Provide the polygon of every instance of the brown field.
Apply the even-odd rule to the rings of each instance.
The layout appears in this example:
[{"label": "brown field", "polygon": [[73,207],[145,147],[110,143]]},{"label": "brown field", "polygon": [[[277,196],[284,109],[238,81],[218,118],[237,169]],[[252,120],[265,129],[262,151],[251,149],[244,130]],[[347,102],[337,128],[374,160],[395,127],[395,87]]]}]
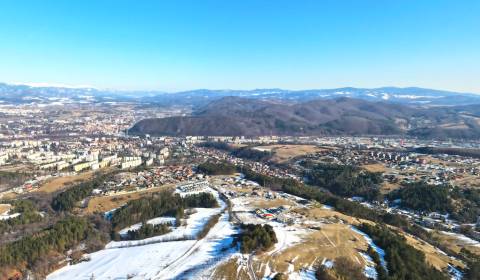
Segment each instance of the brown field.
[{"label": "brown field", "polygon": [[480,187],[480,180],[479,176],[464,174],[466,175],[462,178],[455,180],[454,181],[456,186],[463,187]]},{"label": "brown field", "polygon": [[343,214],[334,210],[324,209],[320,207],[311,208],[307,209],[303,208],[299,208],[292,210],[297,213],[305,216],[311,219],[322,219],[335,220],[339,221],[340,220],[352,225],[357,225],[361,223],[372,223],[371,221],[360,219]]},{"label": "brown field", "polygon": [[371,164],[363,165],[362,168],[363,168],[370,172],[385,172],[387,170],[383,164],[377,163],[375,164]]},{"label": "brown field", "polygon": [[471,244],[466,243],[466,242],[459,239],[454,236],[445,234],[438,231],[432,231],[431,233],[434,239],[435,239],[443,245],[447,247],[449,249],[457,253],[459,253],[462,248],[468,249],[471,252],[479,256],[480,256],[480,247],[474,246]]},{"label": "brown field", "polygon": [[168,189],[173,187],[175,185],[169,184],[171,185],[166,185],[136,192],[125,194],[114,195],[108,196],[100,196],[94,197],[90,199],[86,208],[81,212],[88,214],[96,212],[106,212],[113,209],[120,207],[125,204],[129,201],[133,200],[138,199],[150,193],[153,193]]},{"label": "brown field", "polygon": [[0,214],[4,214],[5,213],[11,209],[11,205],[9,204],[0,204]]},{"label": "brown field", "polygon": [[272,160],[276,162],[285,162],[293,158],[326,150],[327,149],[312,145],[269,145],[267,146],[260,146],[258,147],[266,150],[270,150],[275,153]]},{"label": "brown field", "polygon": [[231,258],[226,262],[218,266],[213,273],[212,278],[212,279],[225,280],[250,279],[248,274],[245,269],[242,269],[238,270],[238,258]]},{"label": "brown field", "polygon": [[36,191],[50,193],[55,192],[61,190],[66,187],[73,184],[82,182],[92,178],[94,172],[90,171],[90,172],[81,173],[77,175],[67,176],[50,179],[43,183]]},{"label": "brown field", "polygon": [[[439,269],[442,269],[447,267],[450,262],[463,268],[463,264],[458,261],[455,261],[444,255],[438,251],[431,245],[420,240],[416,239],[411,236],[404,234],[406,238],[408,243],[417,249],[425,253],[426,258],[427,262]],[[351,225],[357,225],[361,223],[366,223],[373,224],[373,222],[356,218],[342,214],[336,211],[319,208],[313,208],[306,211],[303,209],[296,210],[296,212],[302,212],[307,215],[311,218],[322,218],[326,219],[334,217],[332,218],[340,219]],[[341,225],[339,224],[333,224],[336,225]]]},{"label": "brown field", "polygon": [[460,267],[465,267],[460,261],[451,259],[447,256],[443,254],[436,250],[436,248],[429,244],[404,233],[404,235],[408,244],[421,251],[425,254],[426,260],[431,265],[440,270],[447,267],[449,263],[453,264]]},{"label": "brown field", "polygon": [[287,249],[271,256],[265,255],[260,257],[261,262],[265,263],[269,262],[272,270],[280,272],[287,272],[289,265],[293,263],[295,271],[311,266],[323,261],[324,258],[332,260],[338,257],[345,257],[349,258],[354,262],[364,267],[365,262],[358,252],[367,250],[368,245],[364,238],[350,229],[346,224],[325,224],[318,230],[306,236],[302,242]]}]

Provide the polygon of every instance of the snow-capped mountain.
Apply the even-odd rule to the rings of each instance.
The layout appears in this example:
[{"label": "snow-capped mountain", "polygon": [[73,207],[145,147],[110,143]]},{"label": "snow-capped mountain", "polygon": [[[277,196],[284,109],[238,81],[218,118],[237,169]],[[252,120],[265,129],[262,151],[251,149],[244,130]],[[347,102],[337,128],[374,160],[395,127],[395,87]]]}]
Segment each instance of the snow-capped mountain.
[{"label": "snow-capped mountain", "polygon": [[130,101],[152,103],[160,105],[177,105],[202,106],[212,101],[228,96],[232,96],[256,99],[267,99],[290,102],[302,102],[317,99],[329,99],[341,97],[347,97],[372,101],[378,101],[414,105],[422,105],[439,106],[480,104],[480,94],[464,93],[413,87],[404,88],[392,87],[372,88],[374,89],[348,87],[344,88],[328,89],[295,90],[273,89],[235,90],[214,90],[202,89],[172,93],[168,93],[157,91],[126,91],[102,90],[93,88],[47,87],[37,87],[25,85],[12,85],[0,83],[0,101],[16,103],[49,102],[56,100],[67,102],[96,102],[119,101]]}]

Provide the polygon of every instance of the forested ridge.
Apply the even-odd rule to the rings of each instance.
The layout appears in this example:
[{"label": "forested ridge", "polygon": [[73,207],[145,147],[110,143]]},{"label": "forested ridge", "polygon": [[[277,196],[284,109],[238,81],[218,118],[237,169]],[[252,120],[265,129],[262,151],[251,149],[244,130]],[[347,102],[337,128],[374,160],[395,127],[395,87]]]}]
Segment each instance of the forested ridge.
[{"label": "forested ridge", "polygon": [[41,231],[32,235],[24,237],[16,241],[7,244],[0,247],[0,272],[4,266],[12,265],[23,266],[30,268],[47,256],[52,253],[64,253],[64,251],[75,246],[87,238],[90,234],[94,234],[92,226],[85,218],[76,217],[72,216],[68,216],[55,224],[50,228]]},{"label": "forested ridge", "polygon": [[214,163],[214,162],[207,161],[198,165],[197,170],[208,175],[230,175],[236,172],[237,171],[236,166],[233,165],[225,162]]},{"label": "forested ridge", "polygon": [[226,143],[220,142],[205,142],[205,143],[198,144],[203,147],[216,149],[225,151],[232,155],[236,157],[250,160],[260,162],[264,162],[270,160],[274,153],[266,151],[261,151],[248,146],[236,148]]},{"label": "forested ridge", "polygon": [[380,184],[383,183],[383,177],[381,173],[376,173],[367,171],[355,166],[349,165],[323,164],[314,164],[310,162],[303,162],[303,164],[308,170],[305,175],[311,184],[324,188],[335,194],[345,197],[360,196],[368,200],[379,200],[381,195],[379,189]]}]

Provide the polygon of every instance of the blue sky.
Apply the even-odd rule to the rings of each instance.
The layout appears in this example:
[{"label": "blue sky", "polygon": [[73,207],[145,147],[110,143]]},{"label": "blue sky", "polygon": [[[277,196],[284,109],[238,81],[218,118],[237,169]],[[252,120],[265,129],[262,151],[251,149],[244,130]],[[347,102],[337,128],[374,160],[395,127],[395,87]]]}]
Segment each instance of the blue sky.
[{"label": "blue sky", "polygon": [[310,0],[224,0],[159,1],[84,0],[44,1],[1,0],[0,5],[0,81],[14,83],[40,83],[93,86],[101,88],[162,90],[173,91],[200,88],[219,89],[223,88],[242,89],[275,87],[293,89],[343,87],[418,86],[480,93],[480,0],[442,0]]}]

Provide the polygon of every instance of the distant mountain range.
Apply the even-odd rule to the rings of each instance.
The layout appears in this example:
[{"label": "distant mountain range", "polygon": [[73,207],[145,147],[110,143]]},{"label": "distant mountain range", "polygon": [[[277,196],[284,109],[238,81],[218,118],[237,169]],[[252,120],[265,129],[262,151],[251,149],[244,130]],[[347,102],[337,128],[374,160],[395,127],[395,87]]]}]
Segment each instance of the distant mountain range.
[{"label": "distant mountain range", "polygon": [[35,87],[24,85],[12,85],[0,83],[0,101],[17,104],[26,103],[54,103],[58,104],[79,102],[84,103],[107,102],[135,102],[153,104],[160,106],[169,106],[173,105],[184,106],[200,107],[219,99],[230,96],[264,100],[277,100],[287,102],[302,102],[319,99],[334,99],[340,97],[347,97],[371,101],[382,101],[391,103],[430,106],[440,106],[480,104],[480,95],[469,93],[461,93],[412,87],[406,88],[386,87],[371,89],[346,87],[348,88],[328,89],[296,90],[270,89],[240,90],[211,90],[203,89],[173,93],[168,93],[157,91],[126,91],[102,90],[91,88],[45,87]]},{"label": "distant mountain range", "polygon": [[394,103],[384,101],[378,102],[342,97],[334,99],[319,99],[302,102],[286,102],[273,99],[264,100],[236,97],[224,97],[198,109],[192,116],[155,119],[146,119],[139,122],[129,131],[133,134],[168,135],[179,136],[190,135],[213,136],[234,136],[289,135],[408,135],[429,138],[480,138],[480,106],[476,105],[441,106],[425,107]]}]

